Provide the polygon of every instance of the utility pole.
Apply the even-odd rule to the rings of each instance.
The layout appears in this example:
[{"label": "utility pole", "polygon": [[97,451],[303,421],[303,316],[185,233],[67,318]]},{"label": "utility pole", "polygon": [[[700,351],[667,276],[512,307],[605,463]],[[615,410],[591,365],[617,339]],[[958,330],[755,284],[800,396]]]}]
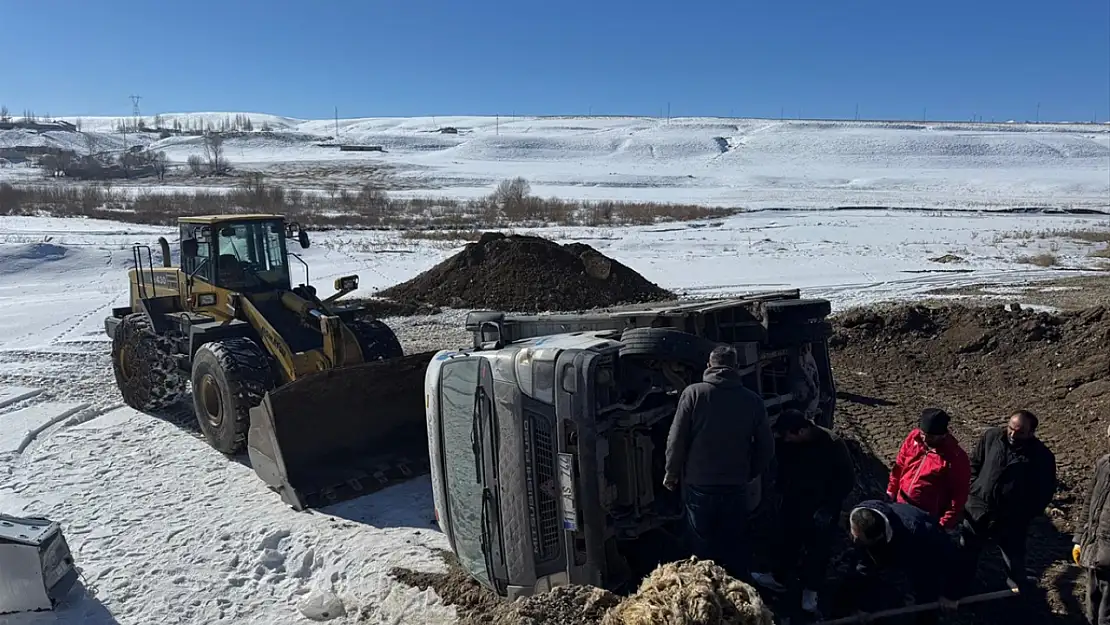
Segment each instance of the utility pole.
[{"label": "utility pole", "polygon": [[860,104],[856,103],[855,108],[855,120],[858,121],[859,119],[859,105]]},{"label": "utility pole", "polygon": [[1036,108],[1036,122],[1039,123],[1040,111],[1041,104],[1038,101]]},{"label": "utility pole", "polygon": [[671,106],[669,101],[668,100],[667,107],[667,114],[666,118],[668,125],[671,117]]},{"label": "utility pole", "polygon": [[927,107],[924,107],[923,110],[923,114],[922,121],[925,122],[927,121]]},{"label": "utility pole", "polygon": [[338,112],[337,106],[336,104],[334,111],[335,122],[336,140],[339,141],[339,137]]}]

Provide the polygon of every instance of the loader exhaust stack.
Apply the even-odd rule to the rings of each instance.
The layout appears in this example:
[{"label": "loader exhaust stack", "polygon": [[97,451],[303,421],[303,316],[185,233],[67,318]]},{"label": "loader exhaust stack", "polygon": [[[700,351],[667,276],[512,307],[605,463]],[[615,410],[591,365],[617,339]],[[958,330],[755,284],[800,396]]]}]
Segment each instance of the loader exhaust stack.
[{"label": "loader exhaust stack", "polygon": [[254,470],[283,500],[297,510],[325,506],[365,495],[429,471],[424,397],[424,374],[434,351],[316,373],[285,385],[267,394],[259,405],[251,409],[247,451]]}]

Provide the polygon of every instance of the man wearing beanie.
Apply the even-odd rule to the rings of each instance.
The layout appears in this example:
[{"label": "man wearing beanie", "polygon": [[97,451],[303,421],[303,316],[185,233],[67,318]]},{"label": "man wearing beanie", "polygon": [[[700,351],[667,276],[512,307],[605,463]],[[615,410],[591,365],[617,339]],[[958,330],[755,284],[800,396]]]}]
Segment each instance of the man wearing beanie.
[{"label": "man wearing beanie", "polygon": [[887,494],[893,502],[909,504],[924,510],[946,530],[953,531],[959,527],[960,517],[969,496],[971,469],[969,457],[949,430],[950,417],[943,409],[927,408],[921,414],[919,424],[908,436],[903,443],[890,473]]}]

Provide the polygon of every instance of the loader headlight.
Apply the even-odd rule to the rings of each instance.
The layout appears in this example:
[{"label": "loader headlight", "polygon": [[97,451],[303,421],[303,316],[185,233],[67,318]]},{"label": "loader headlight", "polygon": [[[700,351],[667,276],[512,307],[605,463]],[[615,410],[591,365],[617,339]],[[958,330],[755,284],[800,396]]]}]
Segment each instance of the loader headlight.
[{"label": "loader headlight", "polygon": [[217,300],[216,294],[212,293],[205,293],[197,295],[197,305],[202,307],[207,306],[212,306],[216,304]]}]

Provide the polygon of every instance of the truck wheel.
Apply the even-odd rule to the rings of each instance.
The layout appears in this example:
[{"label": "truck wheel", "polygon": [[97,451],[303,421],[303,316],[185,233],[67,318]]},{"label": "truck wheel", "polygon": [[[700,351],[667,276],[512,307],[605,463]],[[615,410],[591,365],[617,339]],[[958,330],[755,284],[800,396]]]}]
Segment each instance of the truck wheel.
[{"label": "truck wheel", "polygon": [[177,366],[175,340],[170,336],[158,335],[153,329],[149,320],[144,313],[134,313],[124,317],[113,337],[111,356],[116,383],[126,404],[134,409],[145,412],[165,408],[180,400],[186,393],[187,377]]},{"label": "truck wheel", "polygon": [[695,335],[668,328],[632,328],[625,331],[621,337],[622,346],[620,352],[620,357],[647,358],[677,362],[696,368],[702,368],[707,366],[709,354],[719,344]]},{"label": "truck wheel", "polygon": [[802,323],[790,324],[784,323],[772,325],[768,330],[768,344],[772,349],[787,347],[803,343],[818,342],[824,341],[833,334],[832,325],[826,321],[812,323]]},{"label": "truck wheel", "polygon": [[256,342],[246,338],[231,338],[203,344],[193,357],[192,378],[194,410],[205,438],[212,447],[225,454],[237,454],[245,448],[249,424],[249,410],[261,402],[266,391],[272,387],[268,355]]},{"label": "truck wheel", "polygon": [[815,320],[822,320],[831,314],[831,303],[824,299],[785,299],[769,301],[763,304],[767,325],[776,324],[807,322]]},{"label": "truck wheel", "polygon": [[402,357],[404,353],[399,341],[392,329],[378,319],[358,319],[347,323],[348,328],[355,334],[365,362]]}]

